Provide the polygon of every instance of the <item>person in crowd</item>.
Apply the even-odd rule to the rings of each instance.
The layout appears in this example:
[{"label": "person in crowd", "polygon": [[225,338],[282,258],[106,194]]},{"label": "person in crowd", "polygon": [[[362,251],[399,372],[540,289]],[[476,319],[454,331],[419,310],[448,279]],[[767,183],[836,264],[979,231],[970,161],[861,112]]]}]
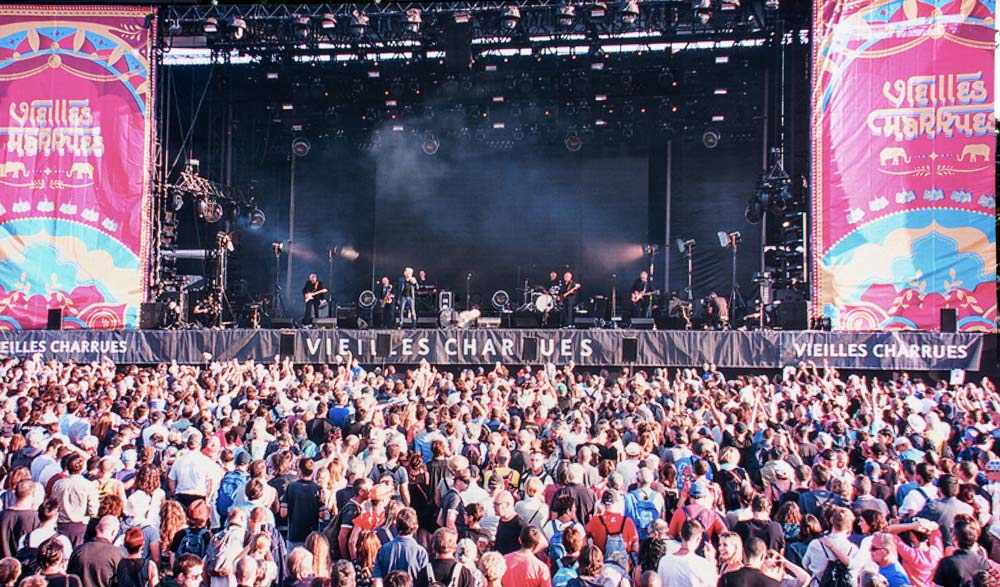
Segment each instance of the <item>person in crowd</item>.
[{"label": "person in crowd", "polygon": [[420,572],[429,562],[428,552],[413,538],[418,528],[417,512],[411,508],[405,508],[398,515],[396,521],[397,536],[378,550],[372,574],[375,587],[381,587],[385,578],[393,571],[402,571],[409,575],[411,579],[415,579]]},{"label": "person in crowd", "polygon": [[747,541],[745,563],[738,568],[721,574],[717,587],[779,587],[782,583],[766,575],[762,569],[769,551],[766,542],[761,538],[754,536]]},{"label": "person in crowd", "polygon": [[101,518],[98,523],[94,540],[85,543],[75,549],[69,561],[67,569],[70,574],[80,577],[83,587],[112,587],[115,583],[116,571],[119,564],[125,555],[121,548],[112,543],[118,535],[120,528],[119,520],[115,517],[108,515]]},{"label": "person in crowd", "polygon": [[40,523],[37,510],[32,505],[35,483],[29,479],[23,479],[14,487],[15,501],[12,506],[0,512],[0,553],[4,557],[13,557],[19,549],[18,546],[22,538],[39,527]]},{"label": "person in crowd", "polygon": [[142,556],[145,544],[145,536],[143,530],[134,527],[126,530],[123,543],[125,551],[125,557],[120,560],[115,570],[114,584],[120,587],[129,587],[151,586],[159,584],[159,572],[156,565],[147,557]]},{"label": "person in crowd", "polygon": [[[416,587],[430,587],[434,582],[457,587],[475,587],[475,580],[471,570],[454,558],[457,550],[457,534],[449,528],[439,528],[432,537],[431,551],[433,556],[428,565],[418,574],[414,583]],[[458,578],[454,575],[458,573]]]},{"label": "person in crowd", "polygon": [[551,580],[551,576],[548,566],[541,561],[535,554],[544,541],[542,533],[532,526],[523,528],[519,537],[520,549],[503,557],[507,568],[502,580],[503,587],[549,587]]},{"label": "person in crowd", "polygon": [[715,561],[698,554],[697,550],[702,541],[705,531],[700,523],[694,519],[687,519],[682,524],[679,532],[680,546],[675,552],[663,556],[660,560],[657,572],[663,585],[683,587],[710,587],[715,586],[718,579]]}]

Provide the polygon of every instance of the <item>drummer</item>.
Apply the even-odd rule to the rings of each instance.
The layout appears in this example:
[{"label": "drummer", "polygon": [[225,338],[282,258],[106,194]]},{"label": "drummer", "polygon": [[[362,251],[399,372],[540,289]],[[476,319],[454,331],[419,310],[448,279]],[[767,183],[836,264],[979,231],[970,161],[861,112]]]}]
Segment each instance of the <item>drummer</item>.
[{"label": "drummer", "polygon": [[[552,270],[549,275],[548,283],[544,286],[544,291],[548,294],[550,303],[554,305],[556,298],[561,290],[562,283],[557,272]],[[557,328],[560,326],[559,321],[559,316],[558,312],[549,310],[543,313],[542,318],[542,325],[546,328]],[[556,310],[553,306],[552,310]]]}]

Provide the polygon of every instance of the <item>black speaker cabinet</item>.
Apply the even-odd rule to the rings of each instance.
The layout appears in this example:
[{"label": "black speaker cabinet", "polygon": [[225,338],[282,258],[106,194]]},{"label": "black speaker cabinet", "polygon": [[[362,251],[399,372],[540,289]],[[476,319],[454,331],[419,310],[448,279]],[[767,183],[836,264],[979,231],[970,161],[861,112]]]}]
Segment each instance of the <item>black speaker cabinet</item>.
[{"label": "black speaker cabinet", "polygon": [[522,344],[521,360],[525,362],[534,362],[538,360],[538,337],[524,337]]},{"label": "black speaker cabinet", "polygon": [[295,324],[294,319],[285,317],[275,317],[271,319],[271,328],[276,329],[287,329],[294,328]]},{"label": "black speaker cabinet", "polygon": [[279,353],[282,359],[287,358],[294,358],[296,349],[296,337],[295,333],[280,333],[280,349]]},{"label": "black speaker cabinet", "polygon": [[632,318],[631,323],[631,328],[637,330],[652,330],[654,327],[654,318]]},{"label": "black speaker cabinet", "polygon": [[337,327],[337,321],[336,317],[325,317],[321,318],[315,318],[312,325],[316,328],[327,329],[332,329]]},{"label": "black speaker cabinet", "polygon": [[148,302],[140,304],[140,314],[139,327],[143,330],[150,330],[160,328],[163,321],[163,315],[165,304],[160,302]]},{"label": "black speaker cabinet", "polygon": [[622,341],[621,354],[623,363],[628,364],[636,362],[638,357],[638,338],[623,338]]},{"label": "black speaker cabinet", "polygon": [[957,309],[951,308],[942,308],[940,311],[940,331],[947,333],[954,333],[958,331]]},{"label": "black speaker cabinet", "polygon": [[376,336],[376,356],[381,357],[387,357],[391,354],[392,339],[392,335],[388,333],[378,333]]},{"label": "black speaker cabinet", "polygon": [[791,302],[784,302],[777,305],[774,311],[774,325],[783,330],[806,330],[808,327],[808,302],[804,301],[795,301]]},{"label": "black speaker cabinet", "polygon": [[62,330],[62,320],[63,312],[62,308],[49,308],[47,316],[47,330]]}]

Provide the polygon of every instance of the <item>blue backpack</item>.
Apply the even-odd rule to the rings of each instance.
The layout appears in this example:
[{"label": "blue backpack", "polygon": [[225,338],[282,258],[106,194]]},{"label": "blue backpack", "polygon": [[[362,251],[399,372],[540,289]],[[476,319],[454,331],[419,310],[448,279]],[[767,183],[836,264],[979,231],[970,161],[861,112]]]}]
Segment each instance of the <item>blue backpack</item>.
[{"label": "blue backpack", "polygon": [[548,552],[550,560],[554,564],[558,566],[560,561],[567,553],[562,541],[562,529],[559,528],[557,519],[551,521],[553,532],[549,544]]},{"label": "blue backpack", "polygon": [[551,579],[551,587],[566,587],[571,580],[578,578],[577,563],[571,566],[563,566],[561,562],[556,561],[556,565],[558,569]]},{"label": "blue backpack", "polygon": [[196,530],[187,527],[184,532],[176,553],[177,556],[187,553],[194,554],[200,558],[204,559],[207,549],[206,538],[209,534],[208,530],[204,528]]},{"label": "blue backpack", "polygon": [[224,520],[234,503],[235,496],[238,490],[246,484],[248,480],[248,473],[240,470],[235,470],[226,473],[220,483],[216,501],[216,509],[221,518]]},{"label": "blue backpack", "polygon": [[626,494],[625,501],[625,515],[632,520],[636,526],[637,532],[640,540],[645,540],[648,535],[648,527],[652,522],[660,517],[661,513],[657,508],[656,504],[649,496],[644,497],[638,488]]}]

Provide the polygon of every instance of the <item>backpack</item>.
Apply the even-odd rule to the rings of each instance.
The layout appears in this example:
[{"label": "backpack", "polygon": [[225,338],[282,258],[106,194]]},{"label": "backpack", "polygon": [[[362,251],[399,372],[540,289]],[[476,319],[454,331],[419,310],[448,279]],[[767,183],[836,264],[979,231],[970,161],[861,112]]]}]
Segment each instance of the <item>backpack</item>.
[{"label": "backpack", "polygon": [[856,584],[851,575],[849,568],[835,556],[824,546],[823,549],[829,559],[826,567],[821,576],[817,587],[852,587]]},{"label": "backpack", "polygon": [[210,532],[205,528],[201,528],[196,531],[188,527],[184,532],[175,555],[179,556],[186,553],[196,554],[199,558],[204,558],[206,553],[206,548],[205,538]]},{"label": "backpack", "polygon": [[133,574],[133,569],[129,568],[132,564],[123,562],[131,559],[124,559],[117,567],[115,573],[115,578],[118,587],[149,587],[149,572],[148,567],[152,562],[147,559],[138,559],[141,564],[138,570],[137,576]]},{"label": "backpack", "polygon": [[20,467],[30,468],[33,460],[43,452],[41,448],[26,446],[12,454],[10,469],[13,470]]},{"label": "backpack", "polygon": [[739,497],[741,488],[747,481],[746,473],[741,468],[737,467],[719,474],[722,479],[721,487],[725,505],[728,510],[734,510],[739,508]]},{"label": "backpack", "polygon": [[566,587],[570,581],[570,580],[578,578],[578,570],[577,572],[578,563],[576,563],[571,566],[563,566],[560,560],[556,562],[558,569],[551,579],[551,587]]},{"label": "backpack", "polygon": [[229,577],[235,570],[236,560],[243,548],[246,535],[245,529],[237,526],[229,526],[225,530],[213,536],[208,546],[204,559],[204,567],[210,576]]},{"label": "backpack", "polygon": [[625,513],[628,518],[632,519],[637,528],[637,532],[640,540],[646,539],[648,535],[648,527],[652,522],[660,517],[661,513],[657,508],[655,502],[648,496],[644,498],[640,489],[636,489],[627,493],[625,499]]},{"label": "backpack", "polygon": [[352,500],[346,504],[340,510],[337,515],[325,528],[324,533],[329,542],[333,560],[345,557],[347,553],[341,553],[339,545],[339,534],[346,512],[350,509],[356,515],[360,513],[360,509],[356,503]]},{"label": "backpack", "polygon": [[425,567],[428,578],[428,583],[429,587],[457,587],[460,579],[463,567],[462,563],[456,561],[456,564],[453,566],[451,578],[447,584],[437,580],[434,573],[432,566],[429,561],[426,567]]},{"label": "backpack", "polygon": [[491,471],[491,478],[496,478],[502,480],[504,489],[513,495],[516,488],[513,487],[512,480],[515,472],[513,469],[509,468],[506,476],[500,475],[498,469],[494,467]]},{"label": "backpack", "polygon": [[604,526],[606,533],[606,542],[604,550],[604,557],[607,561],[614,553],[621,553],[628,558],[628,554],[623,537],[623,534],[627,518],[623,518],[618,533],[612,533],[606,524],[603,516],[598,517],[602,526]]},{"label": "backpack", "polygon": [[22,575],[27,576],[36,574],[40,574],[41,569],[37,562],[36,557],[38,549],[34,547],[27,546],[29,540],[25,539],[25,546],[19,549],[14,556],[20,562],[22,569]]},{"label": "backpack", "polygon": [[237,470],[226,472],[220,483],[216,500],[216,509],[221,519],[225,519],[229,511],[234,504],[236,492],[248,482],[248,473]]},{"label": "backpack", "polygon": [[552,526],[552,535],[549,541],[548,553],[550,560],[557,564],[567,553],[562,541],[563,532],[558,525],[558,520],[554,519],[550,522]]}]

